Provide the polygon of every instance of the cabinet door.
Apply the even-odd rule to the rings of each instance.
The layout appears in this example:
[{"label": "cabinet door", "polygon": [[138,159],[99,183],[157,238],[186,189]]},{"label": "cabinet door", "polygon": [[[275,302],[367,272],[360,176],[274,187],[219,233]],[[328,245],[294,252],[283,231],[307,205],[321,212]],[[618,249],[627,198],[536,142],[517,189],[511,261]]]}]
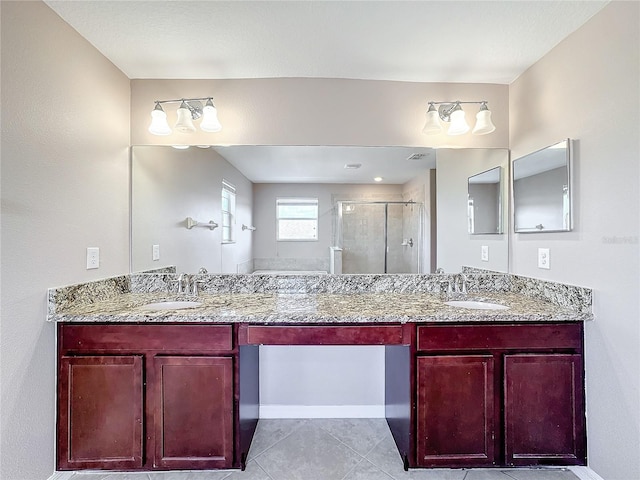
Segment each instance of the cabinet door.
[{"label": "cabinet door", "polygon": [[498,403],[494,398],[494,358],[489,355],[470,355],[466,356],[433,356],[417,357],[417,462],[419,466],[491,465],[495,463],[495,410]]},{"label": "cabinet door", "polygon": [[505,355],[504,374],[505,455],[507,465],[528,465],[541,464],[552,465],[585,464],[585,449],[584,406],[582,364],[580,355],[564,354],[519,354],[521,355]]},{"label": "cabinet door", "polygon": [[154,393],[155,453],[154,466],[164,468],[198,469],[203,468],[226,468],[232,466],[233,458],[233,363],[231,357],[167,357],[159,356],[154,358]]},{"label": "cabinet door", "polygon": [[58,452],[58,468],[62,470],[85,468],[108,469],[126,469],[142,467],[142,421],[143,401],[142,358],[138,356],[89,356],[69,357],[63,356],[60,361],[59,382]]}]

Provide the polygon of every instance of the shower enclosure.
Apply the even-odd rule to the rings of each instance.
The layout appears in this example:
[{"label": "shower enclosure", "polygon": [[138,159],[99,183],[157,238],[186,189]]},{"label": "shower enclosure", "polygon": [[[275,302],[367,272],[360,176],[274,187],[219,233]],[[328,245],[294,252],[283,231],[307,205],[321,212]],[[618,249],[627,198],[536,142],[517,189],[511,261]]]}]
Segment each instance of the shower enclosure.
[{"label": "shower enclosure", "polygon": [[421,273],[421,255],[423,231],[423,204],[411,201],[404,202],[350,201],[337,201],[336,206],[335,244],[342,248],[342,273],[375,273]]}]

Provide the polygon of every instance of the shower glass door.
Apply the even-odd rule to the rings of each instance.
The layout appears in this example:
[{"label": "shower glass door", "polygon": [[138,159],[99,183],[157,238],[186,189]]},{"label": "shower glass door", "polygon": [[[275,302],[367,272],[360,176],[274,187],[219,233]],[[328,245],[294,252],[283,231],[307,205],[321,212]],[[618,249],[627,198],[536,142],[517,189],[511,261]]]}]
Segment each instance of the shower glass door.
[{"label": "shower glass door", "polygon": [[342,207],[342,273],[385,273],[385,204],[366,204],[344,203]]},{"label": "shower glass door", "polygon": [[337,222],[336,227],[338,243],[342,248],[342,272],[356,274],[405,273],[419,273],[421,236],[421,205],[413,202],[345,202],[337,203]]}]

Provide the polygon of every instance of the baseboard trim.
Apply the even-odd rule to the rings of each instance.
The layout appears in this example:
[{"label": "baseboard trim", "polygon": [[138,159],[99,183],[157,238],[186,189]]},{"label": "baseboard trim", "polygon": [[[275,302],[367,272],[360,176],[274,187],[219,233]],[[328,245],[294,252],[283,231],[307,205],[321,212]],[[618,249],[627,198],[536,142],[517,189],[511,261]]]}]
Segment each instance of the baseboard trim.
[{"label": "baseboard trim", "polygon": [[76,472],[70,471],[56,471],[46,480],[67,480],[71,479],[73,475]]},{"label": "baseboard trim", "polygon": [[605,480],[600,476],[594,471],[590,468],[586,466],[573,466],[568,468],[581,480]]},{"label": "baseboard trim", "polygon": [[260,405],[259,413],[259,417],[267,419],[284,418],[385,418],[385,405],[354,405],[322,406],[290,405]]}]

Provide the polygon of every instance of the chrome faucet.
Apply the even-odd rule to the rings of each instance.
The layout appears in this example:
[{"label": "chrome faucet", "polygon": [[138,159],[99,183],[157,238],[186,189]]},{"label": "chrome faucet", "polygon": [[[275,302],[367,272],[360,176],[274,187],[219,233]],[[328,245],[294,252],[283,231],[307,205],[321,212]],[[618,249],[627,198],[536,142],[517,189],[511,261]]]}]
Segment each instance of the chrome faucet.
[{"label": "chrome faucet", "polygon": [[455,293],[463,294],[467,294],[467,278],[465,274],[461,273],[454,276],[454,289]]},{"label": "chrome faucet", "polygon": [[177,281],[177,293],[180,294],[188,294],[190,289],[190,277],[185,273],[181,273],[178,278]]},{"label": "chrome faucet", "polygon": [[199,287],[200,284],[204,283],[204,280],[199,279],[195,278],[195,275],[189,275],[185,273],[181,273],[178,278],[174,283],[177,283],[177,293],[180,294],[191,295],[198,296],[200,288]]}]

